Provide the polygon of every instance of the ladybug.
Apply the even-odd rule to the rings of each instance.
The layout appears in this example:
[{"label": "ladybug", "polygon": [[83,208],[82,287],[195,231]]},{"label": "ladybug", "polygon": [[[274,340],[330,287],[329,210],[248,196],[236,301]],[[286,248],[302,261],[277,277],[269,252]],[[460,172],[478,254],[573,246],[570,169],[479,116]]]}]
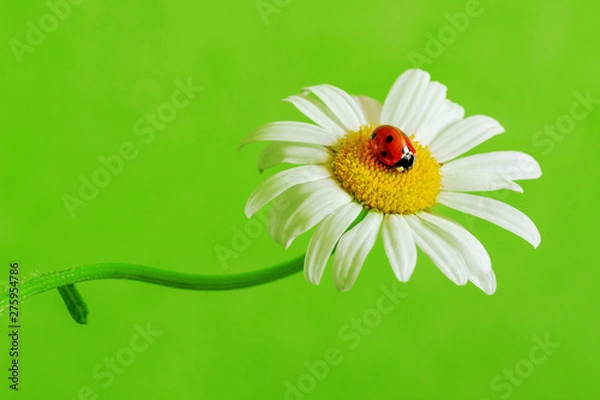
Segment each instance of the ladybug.
[{"label": "ladybug", "polygon": [[385,165],[391,167],[395,167],[400,172],[405,172],[410,170],[415,163],[416,151],[414,146],[407,135],[402,130],[390,125],[380,125],[372,133],[370,139],[370,146],[377,159]]}]

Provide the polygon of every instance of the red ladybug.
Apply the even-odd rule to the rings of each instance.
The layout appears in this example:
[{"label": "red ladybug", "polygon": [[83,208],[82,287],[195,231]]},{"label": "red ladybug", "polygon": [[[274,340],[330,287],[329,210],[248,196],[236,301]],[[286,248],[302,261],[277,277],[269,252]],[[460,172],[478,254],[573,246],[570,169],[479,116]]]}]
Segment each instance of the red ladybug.
[{"label": "red ladybug", "polygon": [[370,140],[370,145],[373,152],[377,159],[385,165],[391,167],[395,167],[400,172],[405,172],[411,169],[415,162],[416,152],[415,148],[407,135],[399,129],[390,125],[381,125],[376,128],[371,135]]}]

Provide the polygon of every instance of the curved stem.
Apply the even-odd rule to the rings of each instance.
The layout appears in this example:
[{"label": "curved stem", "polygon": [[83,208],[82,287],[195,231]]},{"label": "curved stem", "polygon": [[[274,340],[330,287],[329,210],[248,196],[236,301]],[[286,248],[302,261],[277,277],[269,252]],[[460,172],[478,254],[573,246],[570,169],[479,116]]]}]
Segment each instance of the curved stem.
[{"label": "curved stem", "polygon": [[[108,279],[123,279],[132,280],[181,289],[210,291],[229,290],[254,286],[270,282],[287,277],[302,270],[305,254],[296,258],[272,267],[259,270],[229,275],[200,275],[168,271],[134,264],[116,263],[105,263],[93,264],[47,273],[31,279],[23,283],[19,289],[19,301],[47,291],[85,281]],[[0,297],[0,313],[9,306],[9,292],[5,292]]]}]

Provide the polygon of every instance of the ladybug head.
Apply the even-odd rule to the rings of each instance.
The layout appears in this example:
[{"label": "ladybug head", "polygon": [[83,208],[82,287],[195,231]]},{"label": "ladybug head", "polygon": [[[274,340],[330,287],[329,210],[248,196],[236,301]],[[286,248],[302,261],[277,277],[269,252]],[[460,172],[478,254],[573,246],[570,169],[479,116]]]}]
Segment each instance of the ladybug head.
[{"label": "ladybug head", "polygon": [[410,170],[414,165],[416,159],[415,154],[407,147],[409,146],[404,146],[403,150],[403,154],[401,158],[395,165],[396,169],[400,172],[405,172]]}]

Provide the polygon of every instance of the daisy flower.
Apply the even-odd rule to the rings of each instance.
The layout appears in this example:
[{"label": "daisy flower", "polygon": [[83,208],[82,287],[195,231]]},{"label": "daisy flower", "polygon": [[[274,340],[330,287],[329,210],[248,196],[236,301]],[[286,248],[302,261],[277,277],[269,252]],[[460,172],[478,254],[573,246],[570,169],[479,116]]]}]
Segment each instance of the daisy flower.
[{"label": "daisy flower", "polygon": [[[382,106],[377,100],[364,96],[353,96],[334,86],[322,85],[307,87],[303,94],[284,99],[315,123],[285,121],[270,123],[248,134],[239,146],[262,141],[272,142],[263,150],[258,162],[260,171],[285,163],[297,166],[269,176],[251,195],[244,210],[249,218],[264,206],[274,200],[267,219],[267,229],[274,240],[287,248],[297,236],[318,225],[309,243],[304,264],[305,279],[314,284],[319,284],[329,258],[334,252],[333,281],[337,290],[346,291],[353,286],[367,256],[381,232],[383,245],[393,271],[401,282],[408,281],[417,263],[417,245],[448,278],[460,286],[470,281],[489,295],[496,291],[496,280],[488,253],[480,241],[463,227],[431,210],[438,204],[481,218],[512,232],[537,247],[541,239],[536,226],[525,214],[504,202],[464,192],[494,191],[504,189],[523,192],[515,181],[541,177],[540,165],[529,155],[514,151],[490,152],[459,158],[464,153],[505,130],[499,122],[487,116],[477,115],[464,118],[464,108],[446,99],[446,86],[430,80],[430,75],[422,70],[408,70],[397,79]],[[285,205],[276,206],[278,197]]]}]

